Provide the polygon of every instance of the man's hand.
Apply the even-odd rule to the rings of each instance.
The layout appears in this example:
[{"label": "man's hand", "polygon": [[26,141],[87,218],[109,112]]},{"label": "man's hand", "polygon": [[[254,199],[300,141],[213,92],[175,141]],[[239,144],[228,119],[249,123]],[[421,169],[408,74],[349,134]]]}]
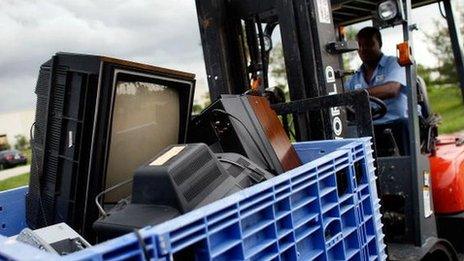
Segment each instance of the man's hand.
[{"label": "man's hand", "polygon": [[397,82],[387,82],[387,83],[380,85],[375,86],[368,88],[367,89],[370,95],[383,100],[397,97],[399,94],[401,90],[401,84]]}]

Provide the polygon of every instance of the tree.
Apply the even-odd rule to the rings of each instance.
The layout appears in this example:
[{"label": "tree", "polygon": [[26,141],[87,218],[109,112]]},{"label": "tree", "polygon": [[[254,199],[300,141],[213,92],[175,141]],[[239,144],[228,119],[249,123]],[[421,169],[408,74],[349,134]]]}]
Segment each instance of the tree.
[{"label": "tree", "polygon": [[432,78],[431,74],[435,73],[434,72],[433,69],[428,68],[421,64],[418,64],[417,67],[417,75],[422,77],[427,87],[428,87],[435,83]]},{"label": "tree", "polygon": [[[356,58],[357,54],[356,50],[352,52],[350,52],[342,54],[343,62],[343,66],[345,70],[355,70],[358,68],[352,68],[352,66],[351,62]],[[351,26],[347,27],[345,27],[345,35],[346,41],[356,41],[356,37],[357,31]]]},{"label": "tree", "polygon": [[284,90],[288,90],[288,85],[287,80],[285,63],[284,59],[283,48],[281,43],[277,43],[273,48],[270,54],[269,61],[269,70],[271,78],[274,84],[274,85],[269,87],[276,87],[280,88]]},{"label": "tree", "polygon": [[211,104],[211,102],[210,98],[209,93],[204,93],[206,94],[203,94],[199,103],[195,103],[192,108],[193,115],[194,114],[198,114],[202,112],[207,106]]},{"label": "tree", "polygon": [[8,143],[1,144],[0,147],[0,151],[4,150],[8,150],[11,149],[11,145],[7,142]]},{"label": "tree", "polygon": [[[433,56],[438,60],[438,64],[435,68],[430,68],[429,73],[436,72],[438,76],[434,81],[435,84],[445,84],[454,83],[458,82],[458,77],[455,65],[453,52],[451,44],[451,40],[449,34],[448,27],[443,25],[439,23],[439,21],[435,20],[435,29],[430,33],[424,32],[425,36],[430,40],[429,44],[428,49]],[[461,35],[464,35],[464,25],[460,26]],[[464,21],[464,11],[460,14]],[[426,74],[422,74],[423,77]]]},{"label": "tree", "polygon": [[16,143],[15,144],[15,149],[23,151],[29,148],[29,143],[24,135],[20,135],[20,134],[15,136]]}]

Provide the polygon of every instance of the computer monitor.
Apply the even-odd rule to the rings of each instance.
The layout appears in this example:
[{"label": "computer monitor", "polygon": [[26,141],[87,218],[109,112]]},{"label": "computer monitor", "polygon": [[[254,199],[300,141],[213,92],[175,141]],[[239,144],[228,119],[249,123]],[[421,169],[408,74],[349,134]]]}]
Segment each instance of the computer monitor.
[{"label": "computer monitor", "polygon": [[[193,74],[102,56],[62,53],[58,53],[41,66],[36,88],[37,102],[34,135],[32,142],[32,161],[29,192],[26,197],[26,211],[28,225],[33,229],[61,222],[65,222],[79,232],[92,239],[91,225],[99,217],[94,200],[98,193],[131,177],[135,169],[154,157],[166,146],[185,142],[193,99],[195,79]],[[104,203],[114,203],[132,193],[129,185],[105,195]]]}]

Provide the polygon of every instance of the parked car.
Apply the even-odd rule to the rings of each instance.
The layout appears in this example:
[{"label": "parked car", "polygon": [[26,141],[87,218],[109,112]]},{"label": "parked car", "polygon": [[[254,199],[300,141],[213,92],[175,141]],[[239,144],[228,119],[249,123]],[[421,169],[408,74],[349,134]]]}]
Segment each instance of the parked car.
[{"label": "parked car", "polygon": [[20,151],[16,150],[3,150],[5,151],[0,151],[0,169],[3,169],[13,167],[19,165],[23,165],[27,164],[28,160]]}]

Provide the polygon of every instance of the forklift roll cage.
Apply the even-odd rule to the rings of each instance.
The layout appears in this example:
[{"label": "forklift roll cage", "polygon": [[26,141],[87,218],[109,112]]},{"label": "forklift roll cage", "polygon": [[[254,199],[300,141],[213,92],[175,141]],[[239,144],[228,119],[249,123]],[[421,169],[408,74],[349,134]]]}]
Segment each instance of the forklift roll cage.
[{"label": "forklift roll cage", "polygon": [[[281,115],[292,114],[297,141],[350,137],[373,136],[371,113],[366,107],[368,96],[362,92],[355,94],[345,93],[342,79],[345,74],[340,53],[356,50],[356,43],[341,41],[339,27],[373,19],[378,4],[381,0],[370,1],[364,0],[196,0],[197,10],[211,100],[216,100],[223,94],[243,94],[258,82],[256,91],[263,93],[268,86],[269,50],[272,31],[279,25],[282,43],[290,101],[286,103],[274,105],[274,109]],[[419,259],[437,244],[449,249],[449,244],[445,241],[438,239],[434,214],[428,212],[428,206],[433,211],[431,196],[424,193],[429,183],[428,177],[430,172],[427,156],[420,153],[419,128],[417,109],[417,88],[408,88],[408,106],[409,156],[379,157],[377,161],[380,194],[400,196],[405,201],[401,215],[393,212],[387,214],[393,219],[403,219],[404,234],[390,240],[389,245],[390,257],[398,259],[415,257]],[[464,95],[464,74],[463,51],[461,46],[453,9],[450,0],[443,0],[461,90]],[[413,46],[412,31],[414,27],[410,21],[412,8],[439,2],[435,0],[399,0],[404,10],[404,18],[401,22],[404,41]],[[416,86],[416,65],[405,66],[408,87]],[[346,109],[350,105],[356,112],[355,126],[348,124]]]}]

